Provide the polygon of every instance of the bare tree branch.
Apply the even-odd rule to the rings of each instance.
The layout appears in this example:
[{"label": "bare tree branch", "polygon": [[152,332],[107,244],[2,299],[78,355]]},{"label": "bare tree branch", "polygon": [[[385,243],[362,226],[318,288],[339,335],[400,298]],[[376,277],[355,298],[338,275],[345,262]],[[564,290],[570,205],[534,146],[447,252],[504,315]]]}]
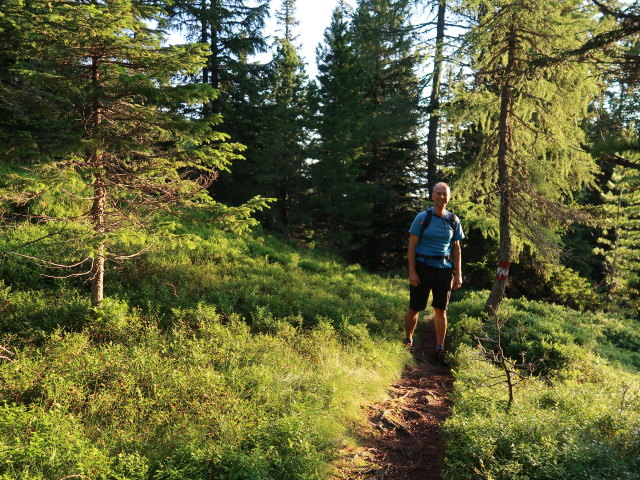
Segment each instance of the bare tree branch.
[{"label": "bare tree branch", "polygon": [[90,260],[90,258],[85,258],[85,259],[73,264],[59,264],[52,262],[36,257],[12,251],[4,252],[9,253],[14,255],[32,260],[50,267],[59,268],[63,268],[68,269],[75,268]]},{"label": "bare tree branch", "polygon": [[16,362],[14,358],[16,354],[5,347],[1,345],[0,346],[0,360],[4,360],[12,363]]}]

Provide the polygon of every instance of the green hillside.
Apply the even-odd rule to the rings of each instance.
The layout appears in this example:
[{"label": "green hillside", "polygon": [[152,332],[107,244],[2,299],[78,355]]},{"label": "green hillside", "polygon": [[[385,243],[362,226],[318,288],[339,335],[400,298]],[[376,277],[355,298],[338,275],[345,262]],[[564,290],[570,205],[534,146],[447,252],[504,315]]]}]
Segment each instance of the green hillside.
[{"label": "green hillside", "polygon": [[[398,377],[409,356],[400,345],[400,321],[406,301],[403,281],[369,275],[358,267],[346,267],[331,257],[294,248],[272,238],[257,236],[241,237],[203,229],[201,238],[189,235],[112,269],[107,275],[107,298],[100,310],[91,310],[86,284],[37,276],[30,260],[4,257],[0,295],[0,343],[10,351],[0,366],[0,479],[57,479],[80,474],[92,479],[294,479],[326,478],[328,462],[351,422],[361,421],[360,406],[384,395],[386,385]],[[4,241],[9,243],[38,234],[25,228]]]},{"label": "green hillside", "polygon": [[452,335],[457,346],[453,413],[444,426],[448,439],[447,467],[444,477],[449,480],[476,479],[636,479],[640,478],[640,331],[637,320],[624,320],[599,313],[579,312],[562,307],[522,299],[507,301],[501,312],[501,343],[505,355],[517,364],[509,370],[519,371],[520,375],[510,374],[514,383],[513,402],[509,405],[505,370],[483,352],[474,339],[478,338],[486,350],[496,350],[497,328],[490,322],[486,322],[481,314],[486,296],[485,292],[472,294],[452,306]]},{"label": "green hillside", "polygon": [[[393,432],[404,432],[406,443],[424,451],[414,432],[426,432],[434,455],[416,456],[445,480],[640,480],[640,0],[0,0],[0,480],[327,480],[342,473],[340,451],[359,458],[377,477],[357,480],[407,480],[394,478],[394,466],[410,463],[371,447],[357,434],[369,428],[396,451],[405,451],[392,441]],[[451,367],[411,363],[426,359],[426,341],[416,342],[413,356],[403,346],[407,303],[407,257],[422,255],[428,262],[451,255],[454,286],[445,359]],[[383,399],[421,401],[410,422],[430,428],[373,430],[364,415]],[[393,388],[413,375],[442,386],[437,392],[419,382],[402,393]],[[442,348],[441,316],[434,324]],[[426,395],[401,396],[415,387]],[[377,452],[364,460],[360,447]]]},{"label": "green hillside", "polygon": [[[62,280],[39,276],[31,260],[6,256],[2,265],[0,342],[6,349],[0,368],[0,479],[57,479],[75,474],[94,479],[327,479],[336,450],[348,438],[351,424],[364,421],[361,407],[381,398],[411,359],[399,342],[406,299],[405,279],[375,276],[320,252],[304,250],[259,233],[241,237],[203,228],[195,235],[180,236],[145,255],[114,266],[107,274],[107,298],[100,309],[91,309],[87,285],[72,278]],[[640,338],[636,322],[527,300],[508,300],[501,311],[501,343],[506,359],[516,359],[522,378],[512,373],[514,400],[509,404],[505,373],[476,346],[478,337],[486,350],[495,350],[496,329],[482,314],[486,292],[468,292],[450,306],[453,371],[456,380],[452,415],[444,426],[448,440],[445,479],[597,479],[609,472],[610,479],[637,479],[640,468]],[[22,227],[2,241],[15,244],[43,234],[36,227]],[[35,242],[23,252],[43,255],[43,246]]]}]

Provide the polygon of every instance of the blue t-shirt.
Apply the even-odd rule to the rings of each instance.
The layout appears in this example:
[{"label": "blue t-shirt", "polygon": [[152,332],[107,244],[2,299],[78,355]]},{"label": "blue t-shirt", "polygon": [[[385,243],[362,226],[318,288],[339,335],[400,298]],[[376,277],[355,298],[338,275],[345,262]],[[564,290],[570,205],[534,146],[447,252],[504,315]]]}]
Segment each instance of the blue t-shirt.
[{"label": "blue t-shirt", "polygon": [[[431,207],[432,217],[419,242],[416,247],[416,254],[430,256],[445,257],[451,255],[451,243],[465,238],[460,222],[455,222],[455,232],[452,227],[451,223],[446,219],[437,215],[435,211]],[[422,226],[422,222],[425,218],[428,212],[424,211],[417,215],[412,224],[409,233],[419,237]],[[418,258],[418,260],[423,262],[430,266],[438,268],[452,268],[451,262],[446,260]],[[448,212],[444,212],[446,217]]]}]

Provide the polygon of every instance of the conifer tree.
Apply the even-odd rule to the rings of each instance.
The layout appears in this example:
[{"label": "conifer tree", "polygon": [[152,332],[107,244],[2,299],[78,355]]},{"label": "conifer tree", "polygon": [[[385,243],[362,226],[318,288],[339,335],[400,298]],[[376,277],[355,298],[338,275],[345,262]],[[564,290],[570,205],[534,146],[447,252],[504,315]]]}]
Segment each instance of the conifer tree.
[{"label": "conifer tree", "polygon": [[291,228],[300,225],[302,211],[300,207],[307,189],[305,171],[306,147],[308,140],[305,126],[307,119],[306,83],[307,79],[303,64],[290,40],[282,37],[271,65],[270,82],[265,109],[266,125],[262,139],[263,144],[254,173],[256,182],[263,187],[265,194],[276,199],[273,209],[274,213],[273,220],[282,227],[287,235],[292,233]]},{"label": "conifer tree", "polygon": [[311,168],[312,192],[311,201],[317,235],[323,238],[331,247],[340,250],[348,260],[353,251],[362,247],[364,239],[370,232],[368,193],[368,184],[357,181],[360,174],[358,160],[361,153],[361,133],[364,120],[359,83],[360,73],[358,61],[353,50],[352,33],[349,22],[349,9],[343,0],[333,12],[331,23],[325,32],[324,42],[317,50],[318,73],[317,106],[315,129],[318,135],[312,152],[316,161]]},{"label": "conifer tree", "polygon": [[[110,259],[125,258],[132,253],[119,250],[130,245],[141,246],[166,224],[155,222],[160,212],[165,216],[202,206],[212,218],[246,217],[249,212],[264,205],[260,198],[243,208],[229,209],[212,201],[205,191],[219,171],[227,168],[240,146],[225,142],[227,137],[215,131],[215,119],[194,119],[201,105],[216,97],[211,85],[181,85],[175,83],[177,73],[183,76],[199,72],[206,59],[206,51],[199,45],[162,47],[163,33],[148,26],[160,15],[156,6],[133,0],[100,0],[70,3],[62,0],[33,0],[26,5],[16,0],[5,12],[10,21],[28,28],[28,34],[15,53],[16,62],[12,72],[18,80],[15,87],[2,98],[3,107],[19,111],[38,111],[54,129],[46,139],[36,139],[30,156],[18,151],[20,162],[30,161],[30,170],[17,170],[4,178],[0,197],[5,221],[27,220],[55,226],[55,236],[72,245],[75,265],[68,265],[72,275],[89,275],[92,285],[91,304],[99,307],[104,295],[105,263]],[[43,261],[47,265],[62,267],[61,261]]]},{"label": "conifer tree", "polygon": [[411,3],[407,0],[360,0],[353,21],[353,42],[355,55],[358,60],[360,98],[364,121],[358,134],[362,154],[358,159],[358,181],[368,186],[370,208],[367,215],[372,233],[367,236],[365,247],[358,251],[359,261],[373,268],[384,268],[404,258],[407,225],[420,207],[415,193],[418,189],[418,181],[422,174],[419,168],[419,144],[418,139],[420,87],[416,72],[419,58],[414,45],[415,40],[409,19],[411,15]]},{"label": "conifer tree", "polygon": [[279,29],[284,35],[276,39],[276,50],[268,69],[263,94],[259,132],[257,136],[255,155],[248,157],[237,174],[236,188],[241,188],[246,195],[257,192],[275,199],[275,203],[267,214],[268,224],[271,228],[280,229],[288,236],[294,234],[294,230],[302,224],[304,213],[301,206],[307,190],[306,157],[306,150],[308,142],[308,128],[307,78],[304,65],[294,45],[295,35],[295,1],[290,0],[283,3],[278,15],[280,22]]},{"label": "conifer tree", "polygon": [[604,203],[603,207],[607,224],[604,233],[609,235],[597,239],[601,247],[595,248],[595,253],[604,255],[605,261],[607,300],[610,306],[615,302],[620,300],[633,303],[636,311],[640,308],[638,300],[640,288],[640,174],[637,170],[616,166],[603,195]]},{"label": "conifer tree", "polygon": [[446,0],[438,0],[434,58],[434,64],[431,82],[431,89],[428,108],[429,116],[427,140],[427,191],[431,192],[434,186],[437,182],[436,177],[439,164],[438,157],[438,130],[440,122],[440,115],[439,111],[441,99],[441,80],[444,61],[445,25],[446,21],[447,5]]},{"label": "conifer tree", "polygon": [[470,51],[474,51],[473,66],[476,72],[475,82],[465,99],[467,107],[464,117],[483,138],[477,159],[464,175],[459,187],[465,186],[470,199],[482,199],[466,215],[471,220],[475,217],[484,222],[484,226],[499,232],[500,240],[498,258],[501,267],[487,302],[487,311],[496,312],[503,298],[509,264],[520,245],[527,244],[544,260],[553,261],[560,251],[556,232],[569,226],[578,215],[569,206],[573,192],[591,181],[595,166],[593,160],[580,149],[585,137],[581,127],[590,99],[598,92],[595,80],[585,63],[560,63],[548,68],[532,69],[535,60],[559,49],[579,44],[582,32],[593,31],[594,26],[579,0],[564,2],[520,0],[506,2],[501,0],[473,1],[465,3],[480,20],[467,36]]},{"label": "conifer tree", "polygon": [[252,55],[266,51],[267,46],[263,33],[265,20],[269,12],[269,0],[174,0],[169,6],[170,23],[173,27],[185,32],[188,40],[208,45],[208,60],[200,73],[200,82],[211,85],[221,92],[214,104],[206,106],[205,114],[221,114],[230,120],[233,112],[229,99],[235,89],[246,86],[258,72],[247,63],[247,58]]},{"label": "conifer tree", "polygon": [[293,43],[297,38],[293,30],[300,25],[295,16],[296,4],[296,0],[282,0],[280,7],[276,13],[276,17],[280,29],[281,37]]},{"label": "conifer tree", "polygon": [[[269,14],[270,0],[176,0],[168,7],[170,27],[184,32],[189,41],[208,44],[207,63],[191,79],[213,86],[219,93],[215,99],[203,105],[201,116],[222,116],[223,123],[217,128],[245,146],[244,157],[256,159],[260,149],[259,138],[264,127],[262,120],[265,114],[262,110],[267,66],[251,60],[255,54],[267,52],[268,47],[264,32],[265,21]],[[239,205],[250,198],[249,193],[259,191],[251,187],[251,167],[240,161],[232,172],[223,172],[216,183],[215,197],[225,203]]]},{"label": "conifer tree", "polygon": [[[605,17],[601,23],[602,27],[576,48],[571,46],[538,59],[534,63],[539,66],[548,66],[571,59],[587,60],[595,64],[603,82],[610,85],[620,84],[619,91],[625,92],[624,84],[628,86],[628,95],[637,96],[637,86],[640,82],[640,18],[640,4],[636,2],[614,2],[591,0]],[[625,135],[625,140],[615,133],[610,137],[597,135],[594,145],[583,144],[583,149],[593,154],[601,161],[634,169],[640,169],[640,163],[620,154],[625,150],[635,152],[640,151],[640,140]],[[624,93],[620,101],[624,104],[628,103]]]}]

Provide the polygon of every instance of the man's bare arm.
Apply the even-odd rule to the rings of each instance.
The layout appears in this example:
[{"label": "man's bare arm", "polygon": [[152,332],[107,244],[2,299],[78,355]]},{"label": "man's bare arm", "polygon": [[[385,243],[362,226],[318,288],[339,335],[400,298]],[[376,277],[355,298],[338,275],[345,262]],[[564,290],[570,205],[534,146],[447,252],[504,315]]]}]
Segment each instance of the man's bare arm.
[{"label": "man's bare arm", "polygon": [[462,284],[461,261],[461,247],[459,241],[455,241],[452,245],[453,267],[454,273],[453,288],[455,289],[459,288]]},{"label": "man's bare arm", "polygon": [[409,281],[412,286],[417,287],[419,284],[419,278],[416,272],[415,266],[416,264],[416,247],[420,238],[416,235],[410,234],[407,253],[408,261]]}]

